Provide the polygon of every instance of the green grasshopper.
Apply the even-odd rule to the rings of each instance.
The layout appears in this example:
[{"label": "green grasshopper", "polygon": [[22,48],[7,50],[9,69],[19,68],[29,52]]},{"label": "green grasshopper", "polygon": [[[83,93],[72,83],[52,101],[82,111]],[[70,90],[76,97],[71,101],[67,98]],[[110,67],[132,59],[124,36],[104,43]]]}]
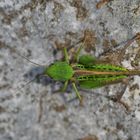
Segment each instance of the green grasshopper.
[{"label": "green grasshopper", "polygon": [[45,70],[43,74],[44,76],[48,76],[57,81],[61,81],[64,82],[64,86],[63,87],[60,91],[63,92],[65,91],[67,87],[69,82],[72,83],[72,86],[76,94],[80,101],[82,100],[81,96],[77,88],[77,84],[78,85],[82,88],[88,89],[97,88],[107,85],[120,82],[121,81],[129,76],[134,75],[140,75],[140,70],[129,70],[123,67],[109,64],[104,64],[98,63],[98,61],[93,56],[89,55],[83,55],[79,57],[80,50],[83,48],[81,46],[76,53],[75,57],[76,63],[70,63],[70,62],[66,48],[63,48],[64,54],[64,61],[57,61],[45,68]]}]

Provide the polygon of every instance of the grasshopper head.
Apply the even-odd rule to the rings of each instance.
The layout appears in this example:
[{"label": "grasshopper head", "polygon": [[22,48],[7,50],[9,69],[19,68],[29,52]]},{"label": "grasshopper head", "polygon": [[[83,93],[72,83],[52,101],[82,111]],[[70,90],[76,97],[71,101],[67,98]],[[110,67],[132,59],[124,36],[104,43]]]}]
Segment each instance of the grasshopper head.
[{"label": "grasshopper head", "polygon": [[45,73],[46,74],[52,78],[52,79],[61,81],[65,81],[70,80],[74,73],[74,72],[71,66],[66,62],[59,61],[54,63],[53,64],[46,68]]}]

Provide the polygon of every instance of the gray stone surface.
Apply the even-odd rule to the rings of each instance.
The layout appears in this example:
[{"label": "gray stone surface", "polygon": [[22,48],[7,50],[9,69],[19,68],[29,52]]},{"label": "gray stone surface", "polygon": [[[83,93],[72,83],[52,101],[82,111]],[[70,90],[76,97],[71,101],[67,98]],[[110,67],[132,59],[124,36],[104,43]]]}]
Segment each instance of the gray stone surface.
[{"label": "gray stone surface", "polygon": [[[73,48],[76,48],[75,44],[83,37],[85,31],[93,33],[91,41],[87,41],[86,49],[82,53],[88,52],[94,55],[102,57],[101,54],[107,50],[113,50],[114,41],[119,44],[135,36],[140,30],[140,0],[111,0],[100,5],[99,4],[100,0],[29,0],[0,0],[0,140],[84,140],[88,140],[89,137],[92,140],[140,140],[140,112],[139,108],[140,104],[140,76],[133,76],[129,81],[126,88],[121,84],[108,86],[94,90],[79,90],[84,97],[84,105],[80,107],[77,100],[73,100],[70,102],[67,101],[75,96],[73,89],[64,94],[54,94],[54,90],[58,88],[61,84],[50,79],[43,79],[26,85],[27,82],[34,78],[35,75],[42,72],[42,67],[37,67],[26,60],[17,54],[18,53],[41,65],[50,65],[55,59],[60,59],[62,55],[58,48],[61,43],[66,43],[67,48],[73,44]],[[140,45],[139,40],[135,41],[124,51],[123,58],[119,65],[129,68],[140,67]],[[128,111],[119,103],[113,102],[105,97],[108,95],[114,95],[121,91],[124,87],[125,90],[122,99],[124,101],[130,106],[130,111]],[[118,48],[123,48],[125,44],[122,43]]]}]

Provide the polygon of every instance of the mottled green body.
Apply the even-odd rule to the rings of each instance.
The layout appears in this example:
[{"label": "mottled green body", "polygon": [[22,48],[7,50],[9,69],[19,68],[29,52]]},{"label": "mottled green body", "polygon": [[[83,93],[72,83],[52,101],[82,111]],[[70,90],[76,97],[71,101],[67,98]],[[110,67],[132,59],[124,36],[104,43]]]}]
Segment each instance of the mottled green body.
[{"label": "mottled green body", "polygon": [[77,97],[81,100],[81,97],[77,89],[76,85],[77,83],[83,88],[97,88],[106,85],[110,84],[115,83],[129,76],[129,75],[133,75],[140,74],[140,71],[130,71],[127,69],[119,66],[115,66],[110,64],[105,64],[97,63],[96,59],[93,57],[89,55],[83,55],[77,59],[76,58],[77,62],[78,63],[70,64],[69,63],[67,52],[65,48],[64,47],[65,61],[58,61],[53,63],[53,64],[46,68],[44,75],[50,76],[52,79],[65,82],[64,86],[61,91],[65,91],[68,83],[68,81],[72,82],[73,87],[76,93]]}]

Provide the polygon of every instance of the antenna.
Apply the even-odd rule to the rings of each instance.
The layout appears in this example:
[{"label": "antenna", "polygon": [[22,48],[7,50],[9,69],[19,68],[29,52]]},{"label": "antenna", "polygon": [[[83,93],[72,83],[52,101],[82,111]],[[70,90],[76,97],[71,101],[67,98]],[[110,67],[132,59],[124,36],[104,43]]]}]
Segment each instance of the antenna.
[{"label": "antenna", "polygon": [[15,53],[21,57],[25,59],[31,63],[38,66],[43,66],[44,67],[46,65],[41,65],[30,60],[26,57],[20,54],[16,51]]}]

